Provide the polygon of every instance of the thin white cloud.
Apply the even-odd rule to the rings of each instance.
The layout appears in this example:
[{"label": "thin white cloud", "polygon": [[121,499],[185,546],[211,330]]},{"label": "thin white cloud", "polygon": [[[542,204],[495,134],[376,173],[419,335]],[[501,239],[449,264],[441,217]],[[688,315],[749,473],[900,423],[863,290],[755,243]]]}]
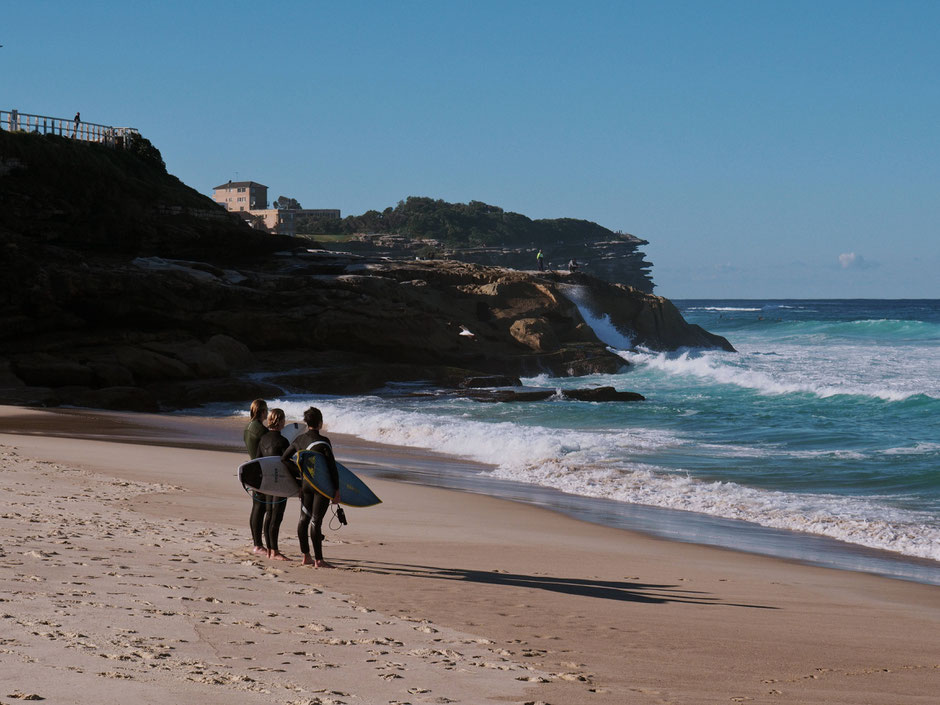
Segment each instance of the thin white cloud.
[{"label": "thin white cloud", "polygon": [[844,269],[867,269],[878,265],[868,262],[863,256],[854,252],[844,253],[839,255],[838,259],[840,266]]}]

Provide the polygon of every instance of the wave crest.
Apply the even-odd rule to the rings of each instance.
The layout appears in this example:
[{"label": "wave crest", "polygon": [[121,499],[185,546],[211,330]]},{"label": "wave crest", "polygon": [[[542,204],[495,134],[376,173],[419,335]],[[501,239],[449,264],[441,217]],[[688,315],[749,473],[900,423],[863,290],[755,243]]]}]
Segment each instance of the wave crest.
[{"label": "wave crest", "polygon": [[703,353],[685,351],[678,353],[658,353],[647,351],[617,351],[618,355],[632,364],[660,371],[671,376],[688,376],[723,385],[731,385],[769,395],[810,394],[823,399],[841,395],[872,398],[890,402],[898,402],[921,396],[931,396],[923,392],[892,389],[876,385],[842,384],[825,384],[809,381],[796,382],[779,380],[765,372],[740,366],[709,352]]}]

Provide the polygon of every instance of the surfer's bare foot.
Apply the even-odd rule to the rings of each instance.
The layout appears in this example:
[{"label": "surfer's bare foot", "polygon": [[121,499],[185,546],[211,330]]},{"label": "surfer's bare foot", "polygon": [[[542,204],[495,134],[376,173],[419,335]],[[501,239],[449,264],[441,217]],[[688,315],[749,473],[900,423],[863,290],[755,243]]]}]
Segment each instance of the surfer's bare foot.
[{"label": "surfer's bare foot", "polygon": [[315,567],[320,568],[334,568],[335,566],[326,562],[327,561],[320,559],[322,560],[317,560],[315,563]]},{"label": "surfer's bare foot", "polygon": [[278,551],[270,551],[269,554],[269,559],[275,560],[288,561],[293,560]]},{"label": "surfer's bare foot", "polygon": [[305,553],[302,561],[302,565],[313,565],[314,561],[309,553]]},{"label": "surfer's bare foot", "polygon": [[266,555],[268,554],[268,551],[262,546],[254,546],[253,550],[252,548],[252,553],[256,554],[260,554],[262,553]]}]

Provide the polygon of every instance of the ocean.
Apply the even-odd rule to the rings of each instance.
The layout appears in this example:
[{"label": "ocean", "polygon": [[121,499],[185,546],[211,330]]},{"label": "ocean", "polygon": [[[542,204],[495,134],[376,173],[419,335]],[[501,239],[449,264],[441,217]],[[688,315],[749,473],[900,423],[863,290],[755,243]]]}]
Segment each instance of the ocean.
[{"label": "ocean", "polygon": [[576,378],[533,377],[522,381],[528,386],[557,389],[603,385],[643,393],[645,403],[587,403],[554,398],[544,402],[491,404],[452,398],[410,398],[402,386],[379,395],[347,398],[287,396],[277,402],[292,418],[312,403],[323,410],[328,430],[385,443],[423,448],[495,466],[472,477],[439,482],[531,501],[595,521],[665,536],[940,584],[940,300],[680,300],[675,302],[687,320],[728,338],[738,352],[691,349],[662,353],[640,348],[585,308],[581,310],[600,338],[631,365],[624,373]]}]

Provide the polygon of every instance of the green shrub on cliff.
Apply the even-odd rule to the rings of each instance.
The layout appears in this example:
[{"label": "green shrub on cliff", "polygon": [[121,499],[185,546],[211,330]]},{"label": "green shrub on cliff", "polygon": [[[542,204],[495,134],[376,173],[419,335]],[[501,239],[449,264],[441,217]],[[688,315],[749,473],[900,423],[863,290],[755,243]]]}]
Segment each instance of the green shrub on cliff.
[{"label": "green shrub on cliff", "polygon": [[307,234],[376,233],[394,234],[416,239],[433,239],[454,247],[467,247],[496,245],[505,246],[563,242],[573,244],[615,239],[623,237],[591,221],[566,218],[537,220],[478,201],[471,201],[465,204],[412,196],[383,211],[370,210],[358,216],[349,216],[341,220],[308,218],[298,218],[297,223],[298,232]]},{"label": "green shrub on cliff", "polygon": [[166,171],[166,165],[159,150],[146,138],[137,133],[131,133],[127,139],[126,146],[127,151],[138,156],[142,160],[160,168],[161,170]]}]

